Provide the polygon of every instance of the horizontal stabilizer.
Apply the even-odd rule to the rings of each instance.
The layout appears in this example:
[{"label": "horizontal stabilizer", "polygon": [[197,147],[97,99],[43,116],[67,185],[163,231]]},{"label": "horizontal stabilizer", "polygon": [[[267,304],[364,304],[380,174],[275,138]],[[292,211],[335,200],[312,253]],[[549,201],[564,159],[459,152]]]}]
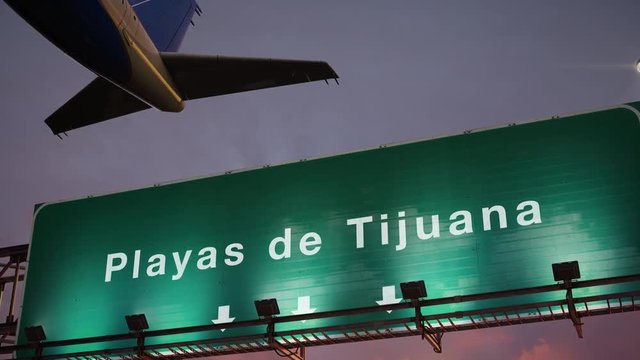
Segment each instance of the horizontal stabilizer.
[{"label": "horizontal stabilizer", "polygon": [[150,106],[104,79],[99,77],[94,80],[59,109],[45,120],[45,122],[57,136],[60,133],[143,110],[148,109]]},{"label": "horizontal stabilizer", "polygon": [[284,60],[276,59],[193,55],[176,53],[161,53],[162,58],[179,91],[185,99],[191,100],[201,98],[300,83],[338,78],[338,76],[328,63],[319,61]]}]

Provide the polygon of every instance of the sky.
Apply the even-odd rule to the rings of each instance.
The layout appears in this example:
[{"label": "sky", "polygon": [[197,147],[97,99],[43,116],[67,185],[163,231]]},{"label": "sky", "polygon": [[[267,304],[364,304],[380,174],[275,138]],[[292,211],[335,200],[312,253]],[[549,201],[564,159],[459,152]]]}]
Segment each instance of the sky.
[{"label": "sky", "polygon": [[[380,145],[461,133],[466,130],[587,111],[640,99],[640,76],[633,67],[640,54],[639,1],[629,0],[610,2],[586,0],[498,1],[386,1],[200,0],[203,16],[195,19],[180,51],[193,53],[321,60],[328,61],[341,77],[339,85],[320,82],[192,101],[181,114],[167,114],[151,110],[70,132],[62,141],[52,134],[43,120],[93,79],[94,75],[58,50],[9,9],[4,2],[0,2],[0,119],[3,129],[0,133],[0,246],[29,243],[34,204],[147,186],[164,182],[360,150]],[[306,353],[309,359],[359,359],[394,360],[435,359],[598,359],[609,357],[627,360],[640,353],[637,331],[640,316],[636,313],[585,319],[585,339],[578,341],[569,321],[448,334],[444,338],[444,354],[436,354],[417,337],[313,348]],[[262,353],[228,358],[233,359],[278,359],[274,353]]]}]

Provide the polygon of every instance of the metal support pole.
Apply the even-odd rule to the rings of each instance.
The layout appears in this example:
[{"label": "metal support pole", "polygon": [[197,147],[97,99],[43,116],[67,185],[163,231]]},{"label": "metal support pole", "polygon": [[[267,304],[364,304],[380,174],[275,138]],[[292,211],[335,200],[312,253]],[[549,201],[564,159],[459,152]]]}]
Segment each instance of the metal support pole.
[{"label": "metal support pole", "polygon": [[425,326],[423,322],[423,317],[421,312],[421,308],[417,300],[412,300],[415,310],[415,324],[417,329],[420,329],[421,335],[422,340],[426,340],[433,348],[434,352],[438,353],[442,353],[442,341],[443,333],[437,332],[431,333]]},{"label": "metal support pole", "polygon": [[269,345],[273,348],[277,355],[282,357],[286,357],[292,360],[305,360],[305,347],[300,347],[294,350],[282,346],[279,342],[275,340],[275,324],[271,316],[266,318],[270,320],[267,326],[267,341]]},{"label": "metal support pole", "polygon": [[35,341],[29,340],[29,346],[34,348],[34,355],[33,359],[41,359],[43,354],[43,347],[42,342],[41,340],[37,340]]},{"label": "metal support pole", "polygon": [[292,360],[305,360],[305,348],[301,347],[294,350],[286,348],[277,342],[275,342],[272,346],[277,354],[282,357],[286,357]]},{"label": "metal support pole", "polygon": [[275,324],[270,316],[267,318],[271,321],[267,324],[267,343],[272,346],[275,342]]},{"label": "metal support pole", "polygon": [[1,283],[3,284],[0,284],[0,304],[4,303],[3,302],[3,298],[5,287],[5,283]]},{"label": "metal support pole", "polygon": [[9,313],[6,319],[6,323],[10,323],[14,322],[15,301],[16,299],[17,286],[19,281],[19,276],[20,272],[19,265],[23,260],[23,256],[12,256],[8,264],[15,263],[15,271],[14,278],[12,286],[12,291],[10,303],[9,308]]},{"label": "metal support pole", "polygon": [[582,326],[583,324],[577,312],[574,301],[572,293],[572,283],[570,279],[568,280],[564,280],[564,284],[567,291],[566,296],[567,304],[570,318],[576,330],[578,336],[581,340],[583,337],[583,333]]},{"label": "metal support pole", "polygon": [[43,348],[41,342],[39,342],[36,344],[35,353],[35,358],[37,359],[41,359],[43,354]]},{"label": "metal support pole", "polygon": [[145,338],[144,334],[141,330],[137,335],[137,354],[139,359],[143,359],[144,358],[145,350]]}]

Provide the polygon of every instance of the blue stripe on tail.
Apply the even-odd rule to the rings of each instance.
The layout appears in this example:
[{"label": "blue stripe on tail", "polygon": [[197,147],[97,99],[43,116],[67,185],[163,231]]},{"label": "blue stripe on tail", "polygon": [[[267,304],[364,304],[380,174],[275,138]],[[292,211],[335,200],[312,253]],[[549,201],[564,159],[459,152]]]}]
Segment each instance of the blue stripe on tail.
[{"label": "blue stripe on tail", "polygon": [[194,14],[199,10],[195,0],[129,0],[145,28],[159,51],[169,52],[173,52],[177,51],[181,44]]}]

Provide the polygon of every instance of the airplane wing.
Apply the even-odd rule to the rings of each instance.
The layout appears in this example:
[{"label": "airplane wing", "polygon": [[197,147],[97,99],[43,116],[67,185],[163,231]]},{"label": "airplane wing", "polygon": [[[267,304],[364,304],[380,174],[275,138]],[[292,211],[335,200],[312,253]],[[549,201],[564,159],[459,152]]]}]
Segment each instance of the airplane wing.
[{"label": "airplane wing", "polygon": [[287,60],[275,59],[193,55],[177,53],[164,53],[160,54],[181,95],[188,100],[234,93],[306,82],[340,78],[326,62],[316,61]]},{"label": "airplane wing", "polygon": [[89,125],[150,108],[150,106],[106,80],[102,78],[98,77],[44,121],[56,135],[77,128]]}]

